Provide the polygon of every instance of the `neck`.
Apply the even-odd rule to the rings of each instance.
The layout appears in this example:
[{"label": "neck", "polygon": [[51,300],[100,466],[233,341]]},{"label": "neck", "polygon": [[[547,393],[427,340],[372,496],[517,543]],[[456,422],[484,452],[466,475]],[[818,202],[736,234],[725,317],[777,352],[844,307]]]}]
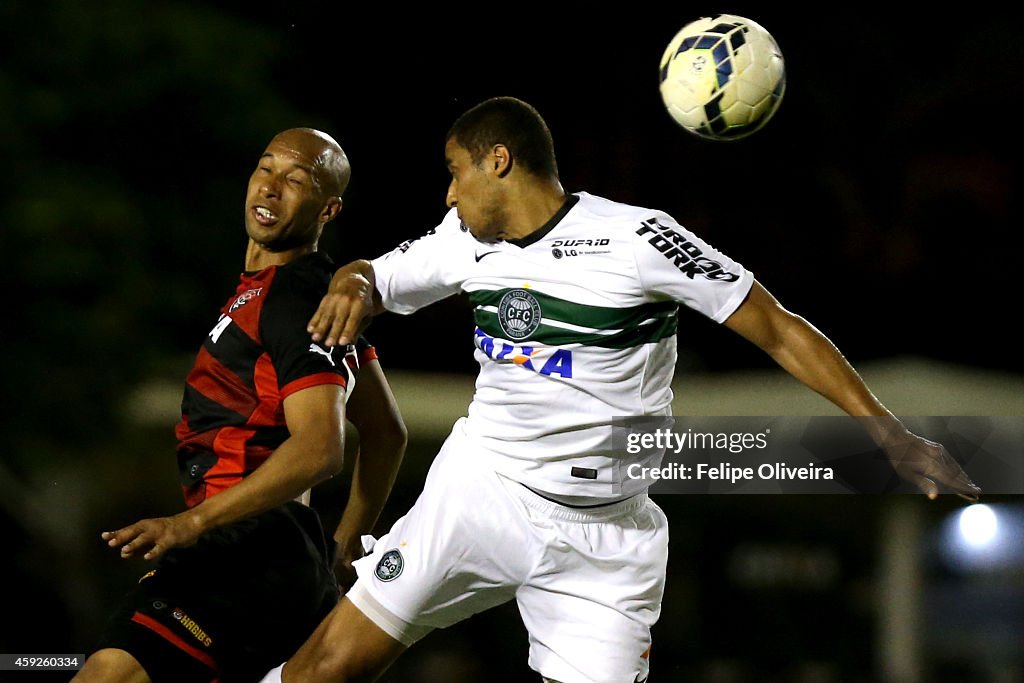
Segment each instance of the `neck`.
[{"label": "neck", "polygon": [[283,251],[272,251],[250,239],[246,250],[245,271],[257,271],[272,266],[278,266],[286,264],[302,256],[317,251],[317,243],[304,245]]},{"label": "neck", "polygon": [[509,205],[516,207],[510,216],[504,237],[508,239],[521,239],[545,225],[558,211],[566,201],[566,194],[556,177],[542,184],[531,184],[523,187],[517,191],[513,190],[515,195]]}]

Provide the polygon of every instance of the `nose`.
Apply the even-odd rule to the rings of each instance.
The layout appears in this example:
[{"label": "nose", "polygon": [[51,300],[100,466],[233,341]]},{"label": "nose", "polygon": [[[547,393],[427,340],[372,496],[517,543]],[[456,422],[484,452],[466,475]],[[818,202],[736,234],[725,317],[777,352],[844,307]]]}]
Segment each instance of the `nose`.
[{"label": "nose", "polygon": [[277,176],[264,178],[261,182],[259,189],[261,195],[265,197],[272,198],[279,196],[279,184]]},{"label": "nose", "polygon": [[457,199],[454,185],[453,181],[449,186],[446,195],[446,206],[449,208],[454,208],[457,204]]}]

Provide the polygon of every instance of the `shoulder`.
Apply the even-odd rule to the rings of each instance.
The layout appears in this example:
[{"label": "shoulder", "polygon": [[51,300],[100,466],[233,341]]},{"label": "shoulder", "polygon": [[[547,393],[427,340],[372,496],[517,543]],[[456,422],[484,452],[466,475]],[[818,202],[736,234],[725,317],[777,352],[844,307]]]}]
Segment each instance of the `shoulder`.
[{"label": "shoulder", "polygon": [[[650,240],[652,228],[665,226],[669,229],[681,229],[678,223],[667,213],[663,211],[612,200],[585,192],[574,192],[578,200],[560,225],[558,237],[564,238],[565,247],[586,244],[598,238],[601,245],[612,244],[612,250],[626,258],[626,254],[643,248],[642,244]],[[563,246],[556,242],[555,246]]]},{"label": "shoulder", "polygon": [[440,223],[435,227],[423,234],[403,242],[392,252],[403,253],[407,251],[414,245],[421,243],[433,244],[448,243],[452,241],[461,241],[472,237],[468,230],[462,223],[458,216],[456,209],[452,208],[445,215]]},{"label": "shoulder", "polygon": [[580,200],[574,208],[577,219],[584,223],[601,224],[621,235],[628,233],[638,236],[643,234],[645,225],[652,221],[675,224],[675,220],[664,211],[616,201],[583,192],[577,192]]},{"label": "shoulder", "polygon": [[585,192],[579,192],[575,193],[580,199],[576,207],[581,213],[585,213],[595,218],[603,218],[609,220],[620,220],[626,222],[639,221],[651,216],[666,216],[665,212],[653,209],[625,203],[605,198]]},{"label": "shoulder", "polygon": [[471,236],[467,228],[462,223],[455,208],[451,208],[446,213],[439,224],[432,229],[426,232],[423,236],[429,236],[436,235],[444,237],[462,237]]},{"label": "shoulder", "polygon": [[427,235],[436,235],[445,239],[475,241],[468,229],[462,222],[459,217],[456,208],[451,208],[444,216],[441,222],[433,229],[428,231]]},{"label": "shoulder", "polygon": [[261,326],[265,328],[267,323],[275,319],[290,321],[294,319],[308,320],[326,293],[332,276],[337,267],[329,256],[319,251],[299,258],[278,268],[269,287],[264,305],[264,314],[261,319]]},{"label": "shoulder", "polygon": [[279,268],[279,276],[298,282],[318,282],[326,278],[328,281],[338,267],[330,256],[323,252],[317,251],[302,256]]},{"label": "shoulder", "polygon": [[276,294],[278,298],[282,296],[322,295],[326,290],[337,266],[329,256],[321,252],[315,252],[301,257],[289,263],[279,267],[271,286],[271,294]]}]

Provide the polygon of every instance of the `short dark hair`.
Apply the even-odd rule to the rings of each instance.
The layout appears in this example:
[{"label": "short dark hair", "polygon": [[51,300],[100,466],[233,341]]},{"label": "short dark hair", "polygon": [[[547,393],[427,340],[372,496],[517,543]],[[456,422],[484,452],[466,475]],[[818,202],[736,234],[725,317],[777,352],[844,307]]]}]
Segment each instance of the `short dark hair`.
[{"label": "short dark hair", "polygon": [[513,97],[495,97],[479,103],[461,115],[446,134],[446,141],[453,139],[468,151],[474,163],[478,165],[495,144],[504,144],[511,152],[514,159],[523,165],[524,169],[538,176],[558,176],[553,140],[549,128],[537,110],[525,102]]}]

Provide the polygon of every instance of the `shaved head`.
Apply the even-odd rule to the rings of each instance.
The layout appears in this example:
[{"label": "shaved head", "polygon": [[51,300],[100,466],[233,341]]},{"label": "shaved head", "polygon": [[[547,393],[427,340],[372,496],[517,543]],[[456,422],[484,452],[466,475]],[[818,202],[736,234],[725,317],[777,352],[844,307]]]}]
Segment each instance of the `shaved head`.
[{"label": "shaved head", "polygon": [[351,173],[349,161],[344,151],[334,138],[324,132],[311,128],[300,127],[286,130],[279,133],[272,139],[271,144],[276,143],[295,150],[313,161],[312,175],[320,188],[327,196],[341,197],[348,185]]},{"label": "shaved head", "polygon": [[261,264],[286,262],[281,254],[315,250],[324,226],[335,218],[341,210],[343,194],[348,184],[351,172],[348,158],[338,143],[329,134],[310,128],[293,128],[277,133],[267,145],[250,177],[245,206],[246,228],[250,240],[253,262]]}]

